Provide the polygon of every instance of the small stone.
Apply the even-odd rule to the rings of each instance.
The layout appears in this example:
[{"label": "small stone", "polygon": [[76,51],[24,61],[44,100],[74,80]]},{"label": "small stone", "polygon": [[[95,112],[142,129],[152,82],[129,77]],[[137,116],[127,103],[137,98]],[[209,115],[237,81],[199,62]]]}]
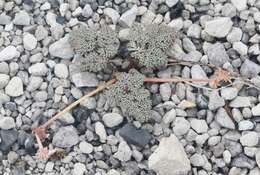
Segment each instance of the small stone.
[{"label": "small stone", "polygon": [[226,100],[231,100],[235,98],[236,96],[237,98],[238,92],[237,88],[229,87],[226,88],[224,88],[221,90],[221,94],[222,98],[224,98]]},{"label": "small stone", "polygon": [[162,121],[166,124],[170,124],[171,123],[175,120],[176,116],[176,112],[175,109],[171,109],[170,111],[166,112],[164,116],[163,117]]},{"label": "small stone", "polygon": [[37,40],[33,35],[29,33],[25,33],[23,36],[23,44],[25,49],[30,51],[36,48],[37,44]]},{"label": "small stone", "polygon": [[104,143],[106,140],[107,136],[106,131],[104,125],[100,122],[96,122],[95,125],[95,131],[96,133],[99,137],[101,142]]},{"label": "small stone", "polygon": [[169,83],[164,83],[160,85],[160,94],[162,98],[163,101],[169,101],[169,100],[171,96],[171,92],[172,93],[171,87]]},{"label": "small stone", "polygon": [[3,74],[9,74],[9,69],[10,71],[9,66],[6,62],[5,62],[0,62],[0,73]]},{"label": "small stone", "polygon": [[221,66],[227,62],[229,61],[229,57],[227,53],[226,52],[224,45],[220,43],[216,43],[212,45],[211,45],[207,48],[206,53],[208,57],[210,64],[216,65],[217,66]]},{"label": "small stone", "polygon": [[8,162],[11,164],[13,164],[18,160],[19,156],[16,152],[12,151],[10,151],[7,156]]},{"label": "small stone", "polygon": [[82,163],[77,162],[77,163],[74,164],[72,175],[84,175],[87,171],[86,166]]},{"label": "small stone", "polygon": [[172,7],[177,4],[179,0],[166,0],[165,2],[167,6],[171,8]]},{"label": "small stone", "polygon": [[176,117],[175,121],[173,123],[173,132],[176,136],[180,136],[184,135],[188,132],[190,128],[190,124],[185,118],[181,117]]},{"label": "small stone", "polygon": [[112,20],[113,24],[117,24],[118,21],[120,17],[119,13],[115,10],[111,8],[105,8],[104,10],[104,14],[110,18]]},{"label": "small stone", "polygon": [[122,14],[119,20],[120,25],[124,27],[131,27],[135,20],[138,12],[138,9],[136,5],[134,5],[131,9],[127,11]]},{"label": "small stone", "polygon": [[11,117],[4,117],[0,119],[0,128],[4,130],[8,130],[14,128],[15,128],[16,124],[15,126],[15,122],[13,118]]},{"label": "small stone", "polygon": [[23,95],[24,91],[23,90],[23,84],[22,80],[18,77],[13,77],[9,82],[7,86],[5,88],[5,93],[10,96],[13,97],[17,97]]},{"label": "small stone", "polygon": [[9,16],[4,13],[3,13],[1,14],[0,15],[0,25],[6,25],[10,23],[11,21],[11,17]]},{"label": "small stone", "polygon": [[4,88],[8,83],[10,79],[9,75],[4,74],[0,74],[0,89]]},{"label": "small stone", "polygon": [[[192,79],[208,79],[207,75],[206,74],[200,65],[194,65],[193,67],[192,65],[191,71],[191,75]],[[207,84],[205,81],[204,83],[202,82],[198,83],[195,83],[195,84],[203,86]]]},{"label": "small stone", "polygon": [[[83,9],[82,12],[82,16],[83,16],[87,18],[91,17],[93,15],[93,11],[90,5],[88,4],[86,4]],[[64,12],[64,14],[63,17],[65,14]]]},{"label": "small stone", "polygon": [[243,33],[241,29],[236,27],[233,27],[231,31],[227,36],[226,39],[227,37],[227,41],[229,41],[231,43],[238,42],[242,39],[242,35]]},{"label": "small stone", "polygon": [[210,91],[209,97],[209,101],[208,108],[211,110],[215,110],[225,105],[225,102],[223,98],[219,96],[219,95],[218,91],[212,91],[211,93]]},{"label": "small stone", "polygon": [[260,12],[258,12],[260,11],[256,12],[253,14],[254,20],[258,23],[260,23]]},{"label": "small stone", "polygon": [[67,127],[62,127],[57,131],[59,132],[55,133],[52,141],[52,144],[55,146],[63,148],[69,148],[75,145],[79,142],[79,137],[76,129],[72,126],[65,126]]},{"label": "small stone", "polygon": [[176,18],[178,19],[174,19],[167,25],[172,28],[176,31],[179,31],[183,28],[184,24],[182,23],[184,23],[182,19],[183,18]]},{"label": "small stone", "polygon": [[36,76],[32,76],[31,78],[30,76],[29,83],[27,86],[26,90],[30,92],[37,90],[42,84],[43,82],[43,78],[41,77]]},{"label": "small stone", "polygon": [[68,41],[69,37],[68,36],[64,36],[66,37],[62,38],[59,40],[55,42],[50,45],[49,50],[51,56],[60,58],[65,59],[69,59],[73,57],[74,53]]},{"label": "small stone", "polygon": [[123,118],[120,114],[116,113],[109,113],[105,114],[102,118],[102,119],[104,122],[106,126],[111,128],[117,126],[122,123],[123,119]]},{"label": "small stone", "polygon": [[190,157],[190,161],[193,166],[198,167],[203,167],[204,166],[206,162],[204,158],[201,154],[196,153]]},{"label": "small stone", "polygon": [[244,121],[240,121],[238,124],[238,128],[240,131],[251,130],[254,128],[254,125],[251,121],[247,120],[242,120]]},{"label": "small stone", "polygon": [[256,162],[258,166],[259,168],[260,166],[260,151],[258,150],[255,155]]},{"label": "small stone", "polygon": [[71,113],[68,112],[64,114],[57,119],[66,125],[72,124],[76,121],[75,120]]},{"label": "small stone", "polygon": [[143,15],[141,18],[141,24],[146,25],[147,25],[151,24],[156,16],[156,15],[153,11],[149,10],[147,10]]},{"label": "small stone", "polygon": [[18,136],[18,132],[16,130],[12,129],[13,130],[0,130],[1,141],[0,144],[0,150],[5,151],[3,152],[8,152],[6,151],[10,150],[11,146],[17,141]]},{"label": "small stone", "polygon": [[247,132],[240,137],[240,142],[243,146],[247,146],[252,147],[257,145],[259,141],[259,137],[257,132],[252,131],[248,131],[250,132]]},{"label": "small stone", "polygon": [[5,61],[11,60],[17,56],[19,52],[17,51],[16,47],[9,45],[11,46],[8,46],[2,50],[0,52],[0,62]]},{"label": "small stone", "polygon": [[127,124],[119,130],[119,132],[120,136],[129,144],[131,144],[136,145],[140,147],[144,147],[149,143],[152,138],[151,134],[146,130],[142,129],[138,129],[132,124]]},{"label": "small stone", "polygon": [[249,0],[231,0],[231,3],[235,6],[238,11],[241,11],[247,9],[247,1]]},{"label": "small stone", "polygon": [[54,163],[50,161],[49,163],[48,161],[45,167],[45,172],[52,172],[54,167]]},{"label": "small stone", "polygon": [[260,116],[260,103],[258,104],[257,105],[253,107],[251,111],[253,116]]},{"label": "small stone", "polygon": [[249,158],[243,154],[241,154],[238,156],[233,158],[232,163],[231,161],[231,166],[234,167],[242,168],[253,169],[255,167],[256,163],[255,161]]},{"label": "small stone", "polygon": [[25,26],[30,25],[30,17],[28,13],[24,10],[22,10],[15,14],[15,19],[14,17],[13,23],[16,25],[20,25]]},{"label": "small stone", "polygon": [[37,64],[32,64],[34,65],[30,66],[28,70],[31,75],[36,76],[45,76],[47,74],[48,70],[48,69],[45,63],[35,63]]},{"label": "small stone", "polygon": [[96,74],[87,72],[79,72],[81,73],[76,73],[72,75],[72,81],[75,85],[77,87],[96,87],[98,84],[98,80],[96,76]]},{"label": "small stone", "polygon": [[226,36],[230,31],[232,27],[233,23],[229,17],[221,17],[208,21],[206,21],[205,26],[205,31],[210,35],[218,38],[222,38]]},{"label": "small stone", "polygon": [[40,25],[38,26],[37,27],[35,32],[35,36],[38,41],[45,39],[48,35],[48,31],[44,26]]},{"label": "small stone", "polygon": [[191,119],[190,121],[190,125],[192,129],[194,129],[197,133],[201,134],[199,133],[206,133],[208,130],[208,126],[205,120],[195,119]]},{"label": "small stone", "polygon": [[118,147],[118,148],[117,152],[112,156],[123,162],[129,161],[130,160],[132,156],[132,152],[130,148],[126,142],[124,141],[120,142],[120,143]]},{"label": "small stone", "polygon": [[201,34],[201,29],[200,25],[196,24],[192,24],[192,26],[191,24],[187,32],[187,36],[194,38],[199,39]]},{"label": "small stone", "polygon": [[79,148],[82,153],[89,154],[93,152],[93,146],[85,141],[83,141],[79,144]]},{"label": "small stone", "polygon": [[188,174],[191,168],[190,162],[186,154],[182,145],[179,141],[175,135],[171,134],[170,137],[164,138],[161,139],[159,146],[149,158],[148,160],[148,164],[149,168],[153,170],[159,175],[175,175]]},{"label": "small stone", "polygon": [[66,79],[67,78],[69,74],[67,66],[65,64],[59,63],[60,64],[56,64],[54,70],[55,75],[60,78]]},{"label": "small stone", "polygon": [[231,129],[235,129],[235,125],[231,118],[229,116],[224,108],[219,108],[215,116],[215,119],[219,125],[225,128]]},{"label": "small stone", "polygon": [[234,108],[247,107],[251,106],[251,102],[250,97],[246,97],[238,96],[236,98],[229,103],[229,106]]},{"label": "small stone", "polygon": [[227,165],[228,164],[231,162],[231,153],[227,150],[226,149],[223,153],[223,159]]},{"label": "small stone", "polygon": [[241,75],[245,77],[252,78],[259,74],[260,72],[260,66],[254,62],[249,60],[250,59],[246,59],[242,65],[241,66],[240,71]]},{"label": "small stone", "polygon": [[237,51],[240,55],[245,56],[243,55],[247,55],[248,49],[247,45],[246,45],[241,42],[234,42],[233,45],[233,49]]}]

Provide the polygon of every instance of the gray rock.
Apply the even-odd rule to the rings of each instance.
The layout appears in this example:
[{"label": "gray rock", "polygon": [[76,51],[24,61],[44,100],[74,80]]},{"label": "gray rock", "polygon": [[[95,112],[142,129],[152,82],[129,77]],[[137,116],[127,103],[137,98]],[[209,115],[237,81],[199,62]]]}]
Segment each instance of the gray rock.
[{"label": "gray rock", "polygon": [[116,113],[106,113],[102,118],[102,119],[104,122],[104,123],[106,126],[111,128],[117,126],[122,123],[123,119],[123,118],[120,114]]},{"label": "gray rock", "polygon": [[36,76],[32,76],[31,78],[30,76],[29,83],[27,86],[26,90],[30,92],[37,90],[42,84],[43,83],[43,79],[40,77]]},{"label": "gray rock", "polygon": [[244,121],[240,121],[238,124],[238,129],[241,131],[248,130],[252,130],[254,127],[254,123],[253,123],[249,120],[242,120]]},{"label": "gray rock", "polygon": [[46,173],[50,172],[49,173],[52,172],[55,164],[52,162],[47,162],[45,168],[45,172],[48,172]]},{"label": "gray rock", "polygon": [[237,88],[230,87],[226,87],[228,88],[225,88],[221,90],[221,94],[222,98],[224,98],[226,100],[231,100],[235,98],[236,96],[237,98],[238,92]]},{"label": "gray rock", "polygon": [[67,127],[62,127],[57,131],[59,132],[55,133],[52,141],[52,144],[55,146],[63,148],[69,148],[75,145],[79,142],[79,137],[76,129],[72,126],[65,126]]},{"label": "gray rock", "polygon": [[122,14],[119,20],[119,24],[124,27],[131,27],[135,20],[138,12],[138,9],[136,5],[134,5],[131,9],[127,11]]},{"label": "gray rock", "polygon": [[243,43],[239,41],[240,42],[234,42],[233,45],[233,49],[237,51],[241,56],[243,56],[247,55],[248,51],[248,49],[247,45],[246,45]]},{"label": "gray rock", "polygon": [[234,123],[227,113],[224,108],[219,108],[215,116],[215,119],[219,125],[225,128],[231,129],[235,129],[235,125]]},{"label": "gray rock", "polygon": [[101,142],[104,143],[106,141],[107,135],[104,125],[100,122],[96,122],[95,125],[95,131],[97,135],[98,135]]},{"label": "gray rock", "polygon": [[260,103],[258,104],[257,105],[253,107],[251,111],[253,116],[260,116]]},{"label": "gray rock", "polygon": [[219,95],[218,91],[211,91],[209,95],[209,101],[208,108],[211,110],[215,110],[225,105],[225,102],[223,98],[219,96]]},{"label": "gray rock", "polygon": [[90,5],[91,4],[86,4],[83,9],[82,12],[82,16],[86,17],[87,18],[91,17],[93,15],[93,11]]},{"label": "gray rock", "polygon": [[259,141],[259,137],[257,132],[253,131],[249,131],[244,133],[243,134],[240,138],[240,142],[243,146],[247,146],[252,147],[257,145]]},{"label": "gray rock", "polygon": [[21,11],[15,14],[15,19],[14,17],[13,23],[16,25],[20,25],[25,26],[30,25],[30,17],[28,13],[24,10]]},{"label": "gray rock", "polygon": [[172,7],[177,4],[179,0],[166,0],[165,2],[168,7]]},{"label": "gray rock", "polygon": [[75,120],[71,113],[68,112],[64,114],[58,118],[59,121],[66,125],[72,124],[76,121]]},{"label": "gray rock", "polygon": [[258,23],[260,23],[260,12],[258,12],[260,11],[256,12],[253,14],[254,20]]},{"label": "gray rock", "polygon": [[242,168],[253,169],[255,167],[256,163],[255,161],[249,158],[243,154],[240,154],[240,155],[234,158],[233,159],[231,163],[231,166],[234,167]]},{"label": "gray rock", "polygon": [[37,64],[32,64],[34,65],[30,66],[28,70],[31,75],[36,76],[45,76],[47,74],[48,70],[48,69],[45,63],[35,63]]},{"label": "gray rock", "polygon": [[72,75],[72,81],[75,85],[77,87],[96,87],[98,84],[98,80],[96,76],[96,74],[87,72],[79,72],[81,73],[76,73]]},{"label": "gray rock", "polygon": [[15,122],[13,118],[11,117],[4,117],[0,119],[0,128],[4,130],[8,130],[14,128],[15,128],[16,124],[15,126]]},{"label": "gray rock", "polygon": [[170,124],[171,123],[175,120],[176,116],[176,112],[175,109],[171,109],[170,111],[166,112],[164,116],[163,117],[162,121],[166,124]]},{"label": "gray rock", "polygon": [[119,144],[117,152],[112,156],[123,162],[129,161],[130,160],[132,156],[132,152],[130,148],[126,142],[124,141],[120,142]]},{"label": "gray rock", "polygon": [[192,129],[194,129],[197,133],[201,134],[199,133],[206,133],[208,130],[208,126],[205,120],[195,119],[191,119],[190,121],[190,125]]},{"label": "gray rock", "polygon": [[218,38],[222,38],[226,36],[230,31],[232,27],[233,23],[229,17],[221,17],[208,21],[206,21],[205,26],[205,31],[210,35]]},{"label": "gray rock", "polygon": [[194,154],[190,157],[190,161],[193,166],[198,167],[203,167],[206,163],[205,159],[201,154],[197,153]]},{"label": "gray rock", "polygon": [[16,48],[16,47],[9,45],[11,46],[8,46],[2,50],[0,52],[0,62],[5,61],[11,60],[17,56],[18,54],[19,56],[19,53]]},{"label": "gray rock", "polygon": [[251,102],[250,97],[246,97],[238,96],[236,98],[229,103],[229,106],[234,108],[247,107],[251,106]]},{"label": "gray rock", "polygon": [[0,74],[0,89],[4,88],[8,83],[10,79],[9,75],[4,74]]},{"label": "gray rock", "polygon": [[54,70],[55,75],[60,78],[66,79],[67,78],[69,74],[68,70],[67,65],[60,63],[58,64],[56,64]]},{"label": "gray rock", "polygon": [[77,162],[78,163],[75,163],[73,168],[72,175],[84,175],[87,171],[85,164]]},{"label": "gray rock", "polygon": [[257,64],[253,62],[248,59],[247,58],[241,66],[240,71],[241,75],[249,78],[253,78],[254,77],[260,73],[260,66]]},{"label": "gray rock", "polygon": [[227,36],[226,39],[227,37],[227,41],[229,41],[231,43],[237,42],[241,40],[242,39],[242,35],[243,33],[241,29],[236,27],[233,27],[231,31]]},{"label": "gray rock", "polygon": [[115,10],[111,8],[105,8],[104,10],[104,14],[112,20],[113,24],[117,24],[118,21],[120,17],[119,13]]},{"label": "gray rock", "polygon": [[42,102],[46,101],[48,97],[48,93],[45,91],[39,91],[35,93],[34,97],[33,97],[36,102]]},{"label": "gray rock", "polygon": [[170,137],[161,139],[159,146],[149,158],[148,161],[148,165],[150,169],[155,171],[158,175],[181,175],[179,174],[187,175],[191,168],[190,162],[186,154],[182,145],[179,141],[175,135],[171,134]]},{"label": "gray rock", "polygon": [[224,64],[229,61],[229,57],[225,50],[225,46],[224,48],[223,44],[219,43],[214,43],[216,44],[211,45],[207,48],[206,53],[208,57],[209,61],[209,63],[217,66],[222,66]]},{"label": "gray rock", "polygon": [[[206,74],[200,65],[195,65],[191,67],[191,75],[192,79],[208,79],[207,75]],[[206,82],[198,82],[198,83],[196,82],[195,84],[202,86],[206,85],[208,83]]]},{"label": "gray rock", "polygon": [[10,96],[13,97],[17,97],[23,95],[24,91],[23,90],[23,83],[21,79],[22,78],[17,77],[13,77],[9,82],[7,86],[5,88],[5,93]]},{"label": "gray rock", "polygon": [[193,43],[189,38],[184,38],[183,41],[183,48],[187,51],[189,52],[197,50],[196,49],[196,47]]},{"label": "gray rock", "polygon": [[37,27],[35,32],[35,36],[38,41],[45,39],[48,35],[48,31],[44,26],[40,25],[38,26]]},{"label": "gray rock", "polygon": [[168,101],[170,99],[171,95],[172,92],[171,87],[169,83],[164,83],[160,85],[160,94],[162,98],[163,101]]},{"label": "gray rock", "polygon": [[25,49],[30,51],[36,48],[37,44],[37,40],[33,35],[29,33],[25,33],[23,36],[23,44]]},{"label": "gray rock", "polygon": [[19,156],[16,152],[12,151],[10,151],[7,156],[8,162],[11,164],[13,164],[18,160]]},{"label": "gray rock", "polygon": [[1,139],[0,146],[0,150],[4,151],[5,152],[9,151],[11,147],[17,140],[18,136],[18,132],[16,130],[12,129],[10,130],[1,130],[0,133]]},{"label": "gray rock", "polygon": [[190,128],[190,125],[189,120],[188,122],[185,118],[181,117],[176,117],[175,121],[173,123],[173,132],[176,136],[180,136],[184,135],[188,132]]},{"label": "gray rock", "polygon": [[55,42],[50,45],[49,50],[51,56],[60,58],[64,59],[68,59],[72,58],[74,53],[68,41],[69,37],[70,36],[64,36],[66,37],[62,38],[59,40]]},{"label": "gray rock", "polygon": [[231,0],[231,3],[235,6],[238,11],[241,11],[246,9],[247,7],[247,1],[249,0]]},{"label": "gray rock", "polygon": [[34,63],[41,62],[43,58],[43,55],[41,53],[37,53],[37,54],[32,55],[29,59],[31,63]]},{"label": "gray rock", "polygon": [[151,24],[156,16],[156,14],[151,10],[147,10],[143,15],[141,18],[141,23],[145,25]]},{"label": "gray rock", "polygon": [[192,24],[192,26],[191,24],[187,32],[187,36],[198,39],[200,38],[201,30],[201,29],[200,25],[196,24]]},{"label": "gray rock", "polygon": [[182,58],[184,61],[193,62],[199,62],[202,57],[202,54],[198,51],[194,50],[196,51],[192,51],[182,56]]},{"label": "gray rock", "polygon": [[4,93],[1,93],[0,91],[0,105],[5,104],[5,103],[10,101],[10,97]]},{"label": "gray rock", "polygon": [[3,13],[1,14],[0,15],[0,25],[6,25],[10,23],[11,21],[11,17],[9,16],[4,13]]},{"label": "gray rock", "polygon": [[0,62],[0,73],[3,74],[9,74],[9,65],[5,62]]},{"label": "gray rock", "polygon": [[182,18],[176,18],[178,19],[174,19],[167,25],[172,28],[176,31],[180,31],[183,27],[184,26]]},{"label": "gray rock", "polygon": [[81,141],[83,142],[80,142],[79,147],[80,151],[85,154],[89,154],[93,152],[93,146],[89,143],[85,141]]},{"label": "gray rock", "polygon": [[[260,151],[258,150],[255,155],[256,162],[258,166],[259,168],[260,166]],[[260,171],[259,172],[260,174]]]},{"label": "gray rock", "polygon": [[221,11],[223,16],[229,17],[233,18],[232,17],[236,16],[236,8],[230,3],[225,3],[222,8]]}]

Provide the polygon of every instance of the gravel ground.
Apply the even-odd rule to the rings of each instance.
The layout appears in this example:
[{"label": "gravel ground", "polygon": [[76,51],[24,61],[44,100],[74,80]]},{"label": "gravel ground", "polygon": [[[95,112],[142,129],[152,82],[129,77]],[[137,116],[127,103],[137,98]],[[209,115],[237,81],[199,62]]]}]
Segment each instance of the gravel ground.
[{"label": "gravel ground", "polygon": [[[97,29],[103,23],[119,29],[119,37],[122,42],[129,33],[128,29],[136,21],[146,24],[155,23],[164,23],[178,31],[178,38],[170,53],[172,57],[180,60],[196,62],[191,66],[175,65],[149,74],[160,77],[169,77],[175,75],[196,78],[208,78],[212,73],[212,68],[195,63],[209,64],[225,68],[231,72],[236,72],[252,81],[256,85],[260,86],[260,48],[260,0],[254,0],[64,0],[0,0],[0,161],[0,174],[9,175],[41,174],[48,175],[60,174],[67,175],[205,175],[260,175],[260,105],[259,91],[251,87],[245,87],[240,82],[224,89],[211,91],[203,88],[197,88],[181,83],[169,83],[146,85],[152,95],[153,105],[151,121],[143,124],[123,114],[119,108],[110,108],[103,92],[84,101],[80,106],[63,116],[53,124],[48,132],[50,135],[45,144],[51,148],[56,147],[63,148],[64,152],[56,160],[40,161],[35,156],[37,146],[30,128],[45,120],[95,87],[101,82],[110,79],[110,69],[97,73],[79,72],[75,64],[71,64],[75,55],[68,42],[68,35],[71,30],[81,24]],[[118,58],[118,65],[124,66],[124,59]]]}]

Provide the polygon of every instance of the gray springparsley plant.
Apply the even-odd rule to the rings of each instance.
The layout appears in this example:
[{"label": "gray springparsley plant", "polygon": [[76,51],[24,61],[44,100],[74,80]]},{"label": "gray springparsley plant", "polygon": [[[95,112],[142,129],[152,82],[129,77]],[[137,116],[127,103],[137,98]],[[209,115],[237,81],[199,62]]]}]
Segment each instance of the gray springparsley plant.
[{"label": "gray springparsley plant", "polygon": [[108,100],[112,107],[113,106],[119,106],[122,110],[124,112],[141,122],[147,122],[149,119],[151,111],[152,104],[150,98],[150,92],[144,88],[143,87],[144,75],[140,74],[137,70],[132,69],[127,73],[120,73],[117,78],[118,80],[115,84],[111,86],[109,90],[106,91],[106,95]]},{"label": "gray springparsley plant", "polygon": [[135,24],[134,24],[130,31],[130,35],[128,39],[129,41],[128,45],[129,49],[131,52],[131,56],[138,60],[139,64],[142,66],[149,68],[154,68],[159,67],[166,66],[168,61],[168,56],[166,55],[166,51],[170,49],[170,48],[174,43],[176,35],[175,31],[171,28],[165,25],[152,24],[144,26],[144,25],[137,23]]},{"label": "gray springparsley plant", "polygon": [[107,67],[108,61],[112,58],[117,54],[120,43],[118,37],[117,38],[117,33],[108,26],[102,26],[98,31],[82,26],[81,26],[77,29],[73,30],[70,34],[70,38],[69,40],[70,44],[75,51],[76,53],[80,55],[80,60],[79,58],[80,66],[82,71],[88,71],[97,72]]}]

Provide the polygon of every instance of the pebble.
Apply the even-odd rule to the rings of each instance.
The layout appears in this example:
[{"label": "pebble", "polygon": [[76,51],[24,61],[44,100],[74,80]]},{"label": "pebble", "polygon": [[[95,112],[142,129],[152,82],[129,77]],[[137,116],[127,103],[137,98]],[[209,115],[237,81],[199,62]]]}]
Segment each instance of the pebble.
[{"label": "pebble", "polygon": [[77,163],[74,164],[73,170],[72,174],[75,175],[84,175],[87,171],[86,166],[82,163],[77,162]]},{"label": "pebble", "polygon": [[201,29],[200,25],[196,24],[192,24],[192,26],[191,24],[187,32],[187,36],[190,36],[188,37],[199,39],[201,34]]},{"label": "pebble", "polygon": [[223,153],[223,159],[227,165],[228,164],[231,162],[231,153],[227,150],[226,149]]},{"label": "pebble", "polygon": [[218,91],[212,91],[211,93],[210,91],[209,97],[209,101],[208,108],[211,110],[215,110],[225,105],[225,102],[223,98],[219,96],[219,95]]},{"label": "pebble", "polygon": [[229,61],[229,57],[227,53],[226,52],[224,45],[221,43],[218,42],[214,44],[209,46],[206,51],[206,53],[208,57],[209,63],[214,65],[217,66],[222,66],[224,64]]},{"label": "pebble", "polygon": [[[86,4],[83,9],[82,12],[82,16],[86,17],[87,18],[91,17],[93,15],[93,11],[90,5],[91,4]],[[59,10],[63,12],[61,13],[62,15],[63,16],[64,16],[66,11],[67,11],[67,6],[64,6],[64,8],[65,9]]]},{"label": "pebble", "polygon": [[9,46],[8,46],[2,50],[0,52],[0,62],[12,60],[14,58],[19,55],[19,53],[16,48],[17,47],[15,47],[11,45]]},{"label": "pebble", "polygon": [[52,172],[54,167],[54,163],[52,162],[47,162],[46,166],[45,167],[45,172]]},{"label": "pebble", "polygon": [[197,133],[201,134],[199,133],[206,133],[208,130],[208,126],[205,120],[195,119],[191,119],[190,121],[190,125],[192,129],[194,129]]},{"label": "pebble", "polygon": [[176,116],[176,112],[175,109],[171,109],[170,111],[166,112],[164,116],[163,117],[162,121],[166,124],[170,124],[171,123],[175,120]]},{"label": "pebble", "polygon": [[247,9],[247,1],[249,0],[231,0],[231,3],[235,6],[238,11],[241,11]]},{"label": "pebble", "polygon": [[9,75],[4,74],[0,74],[0,89],[3,89],[8,83],[10,79]]},{"label": "pebble", "polygon": [[96,74],[87,72],[79,72],[81,73],[76,73],[72,75],[72,81],[75,85],[77,87],[96,87],[98,84],[98,80],[96,76]]},{"label": "pebble", "polygon": [[235,129],[235,125],[231,118],[229,116],[224,108],[219,108],[215,116],[215,119],[217,123],[221,126],[225,128],[231,129]]},{"label": "pebble", "polygon": [[31,76],[29,80],[29,84],[27,86],[26,90],[30,92],[37,90],[42,84],[43,82],[43,78],[41,77],[35,76]]},{"label": "pebble", "polygon": [[260,151],[258,150],[255,155],[256,162],[258,167],[260,167]]},{"label": "pebble", "polygon": [[162,98],[163,101],[168,101],[170,99],[171,95],[172,92],[171,87],[169,83],[164,83],[160,85],[160,94]]},{"label": "pebble", "polygon": [[178,139],[175,135],[171,134],[170,137],[166,137],[162,138],[158,147],[148,159],[148,164],[149,168],[153,170],[159,175],[173,175],[188,174],[191,168],[190,161],[188,158],[187,154],[186,154],[182,145]]},{"label": "pebble", "polygon": [[28,70],[31,75],[36,76],[45,76],[47,74],[48,70],[48,69],[45,63],[35,63],[37,64],[32,64],[34,65],[30,66]]},{"label": "pebble", "polygon": [[129,144],[131,144],[136,145],[140,147],[144,147],[149,143],[152,138],[151,134],[146,130],[142,129],[138,129],[132,124],[129,123],[125,125],[119,130],[119,135]]},{"label": "pebble", "polygon": [[11,117],[4,117],[0,119],[0,128],[4,130],[7,130],[15,128],[16,124],[15,126],[15,122],[13,118]]},{"label": "pebble", "polygon": [[245,77],[252,78],[259,74],[260,72],[260,66],[252,61],[251,61],[248,59],[246,59],[241,66],[240,71],[241,75]]},{"label": "pebble", "polygon": [[15,17],[13,21],[14,24],[17,25],[25,26],[30,25],[30,17],[28,13],[24,10],[21,10],[21,11],[15,14]]},{"label": "pebble", "polygon": [[247,107],[251,106],[251,102],[250,97],[237,96],[236,98],[229,103],[229,106],[234,108]]},{"label": "pebble", "polygon": [[40,25],[38,26],[37,27],[35,32],[35,36],[38,41],[40,41],[44,39],[48,36],[48,32],[46,28],[44,26]]},{"label": "pebble", "polygon": [[60,58],[65,59],[69,59],[73,57],[74,53],[68,41],[69,37],[67,36],[64,37],[55,42],[50,45],[49,50],[51,56]]},{"label": "pebble", "polygon": [[246,45],[243,43],[239,41],[240,42],[234,42],[233,45],[233,49],[237,51],[241,56],[247,55],[248,49],[247,45]]},{"label": "pebble", "polygon": [[193,166],[198,167],[203,167],[205,164],[206,163],[204,158],[201,154],[197,153],[196,153],[190,157],[190,161]]},{"label": "pebble", "polygon": [[132,8],[122,14],[119,20],[119,24],[124,27],[131,27],[135,20],[138,12],[138,9],[136,5],[135,4]]},{"label": "pebble", "polygon": [[105,8],[104,10],[104,14],[112,20],[113,24],[117,24],[118,21],[120,17],[119,13],[115,10],[111,8]]},{"label": "pebble", "polygon": [[252,131],[248,131],[250,132],[247,132],[240,137],[240,143],[244,146],[248,146],[250,147],[255,146],[257,145],[259,141],[259,137],[257,132]]},{"label": "pebble", "polygon": [[72,124],[76,121],[75,120],[71,113],[68,112],[64,114],[58,118],[59,121],[66,125]]},{"label": "pebble", "polygon": [[58,64],[56,64],[54,70],[55,75],[60,78],[65,79],[69,76],[69,74],[68,70],[67,65],[60,63]]},{"label": "pebble", "polygon": [[188,122],[185,118],[181,117],[176,117],[175,121],[173,123],[173,132],[176,136],[180,136],[184,135],[188,132],[190,128],[190,125],[189,120]]},{"label": "pebble", "polygon": [[[192,79],[208,79],[208,78],[205,72],[200,65],[195,65],[191,67],[191,75]],[[197,83],[197,82],[194,84],[198,85],[203,86],[207,84],[207,82],[201,82]]]},{"label": "pebble", "polygon": [[242,35],[243,33],[241,29],[236,27],[233,27],[231,31],[227,36],[226,39],[227,37],[227,41],[231,43],[238,42],[242,39]]},{"label": "pebble", "polygon": [[233,23],[229,17],[221,17],[208,21],[206,21],[205,26],[205,30],[208,34],[217,38],[222,38],[226,36],[230,31],[232,27]]},{"label": "pebble", "polygon": [[166,0],[165,2],[168,7],[172,7],[177,4],[179,0]]},{"label": "pebble", "polygon": [[123,162],[126,162],[130,160],[132,156],[132,151],[128,145],[125,141],[123,141],[119,143],[118,149],[117,152],[112,156]]},{"label": "pebble", "polygon": [[64,127],[60,127],[58,131],[54,134],[52,142],[53,145],[62,148],[69,148],[75,145],[79,142],[79,137],[76,129],[72,126],[66,126]]},{"label": "pebble", "polygon": [[5,88],[5,93],[10,96],[13,97],[17,97],[23,95],[24,92],[23,87],[23,83],[21,79],[22,78],[17,77],[13,77],[9,82]]},{"label": "pebble", "polygon": [[260,103],[258,104],[257,105],[253,107],[251,111],[253,116],[260,116]]},{"label": "pebble", "polygon": [[106,141],[107,135],[104,125],[100,122],[96,122],[95,125],[95,131],[97,135],[98,135],[101,142],[104,143]]},{"label": "pebble", "polygon": [[30,51],[36,48],[37,44],[37,39],[34,37],[35,36],[29,33],[25,33],[23,36],[23,44],[25,49]]},{"label": "pebble", "polygon": [[251,130],[254,128],[254,124],[250,121],[248,120],[242,120],[244,121],[240,121],[238,124],[238,129],[241,131],[247,130]]},{"label": "pebble", "polygon": [[79,148],[82,153],[88,154],[92,153],[94,149],[92,145],[92,144],[89,143],[85,141],[82,141],[81,143],[80,141]]},{"label": "pebble", "polygon": [[256,164],[255,161],[254,161],[246,156],[242,154],[234,158],[233,159],[231,163],[231,166],[241,168],[253,169],[254,168]]},{"label": "pebble", "polygon": [[3,13],[1,14],[0,15],[0,25],[6,25],[10,23],[11,21],[11,17],[9,16],[4,13]]},{"label": "pebble", "polygon": [[221,89],[221,97],[225,99],[226,100],[231,100],[235,98],[236,96],[237,98],[238,92],[237,88],[229,87]]},{"label": "pebble", "polygon": [[120,114],[116,113],[106,113],[102,118],[103,121],[106,126],[111,128],[119,125],[123,122],[123,118]]},{"label": "pebble", "polygon": [[12,129],[8,130],[1,130],[0,133],[1,139],[0,146],[0,150],[4,151],[5,152],[9,150],[10,150],[11,146],[17,141],[18,136],[18,132],[16,130]]}]

